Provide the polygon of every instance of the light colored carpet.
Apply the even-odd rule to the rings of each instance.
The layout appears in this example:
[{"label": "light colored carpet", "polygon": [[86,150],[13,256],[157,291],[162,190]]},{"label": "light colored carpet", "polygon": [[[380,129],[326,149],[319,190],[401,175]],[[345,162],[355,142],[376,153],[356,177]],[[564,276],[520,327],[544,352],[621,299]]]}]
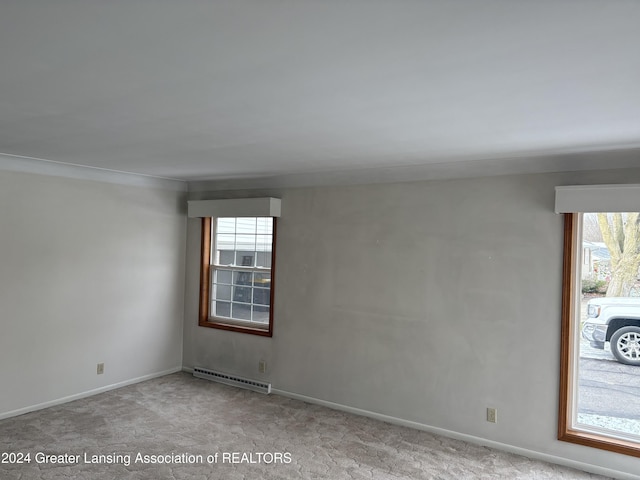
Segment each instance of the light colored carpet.
[{"label": "light colored carpet", "polygon": [[[29,453],[31,464],[0,464],[1,480],[136,479],[337,479],[596,479],[601,477],[442,437],[273,395],[267,396],[194,378],[186,373],[178,373],[0,422],[0,452]],[[169,460],[186,460],[192,463],[155,464],[135,462],[138,454],[142,456],[172,456]],[[60,465],[52,460],[67,461]]]}]

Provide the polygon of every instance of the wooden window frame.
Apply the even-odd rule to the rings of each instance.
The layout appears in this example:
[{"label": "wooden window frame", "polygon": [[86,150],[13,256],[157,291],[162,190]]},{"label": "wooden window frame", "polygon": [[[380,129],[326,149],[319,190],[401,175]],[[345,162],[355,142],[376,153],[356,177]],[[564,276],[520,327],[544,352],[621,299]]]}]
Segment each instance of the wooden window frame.
[{"label": "wooden window frame", "polygon": [[211,295],[211,258],[212,238],[211,234],[213,217],[203,217],[201,224],[201,257],[200,280],[199,325],[199,326],[262,336],[269,337],[273,337],[273,323],[275,280],[276,248],[277,218],[273,217],[273,227],[271,261],[271,280],[270,297],[269,320],[267,328],[254,327],[233,322],[226,322],[222,319],[210,315]]},{"label": "wooden window frame", "polygon": [[577,236],[579,232],[581,214],[575,213],[564,213],[564,238],[562,302],[561,342],[560,391],[558,425],[558,440],[632,456],[640,457],[640,443],[610,437],[605,435],[574,429],[570,420],[571,411],[570,402],[572,401],[575,378],[574,359],[575,353],[573,340],[574,336],[577,293],[577,269],[581,251],[577,244]]}]

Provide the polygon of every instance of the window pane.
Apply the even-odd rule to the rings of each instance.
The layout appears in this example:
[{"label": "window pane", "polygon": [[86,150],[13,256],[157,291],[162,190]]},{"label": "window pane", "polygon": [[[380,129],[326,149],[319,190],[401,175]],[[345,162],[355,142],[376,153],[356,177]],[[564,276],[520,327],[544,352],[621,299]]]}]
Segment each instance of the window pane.
[{"label": "window pane", "polygon": [[217,264],[220,265],[230,265],[234,263],[234,251],[228,250],[218,250],[218,259]]},{"label": "window pane", "polygon": [[253,321],[260,323],[268,323],[269,319],[269,306],[253,306]]},{"label": "window pane", "polygon": [[252,283],[252,271],[235,271],[233,277],[233,283],[236,285],[245,285],[250,286]]},{"label": "window pane", "polygon": [[235,234],[235,228],[236,218],[217,218],[217,224],[216,229],[217,233],[226,233]]},{"label": "window pane", "polygon": [[219,300],[226,300],[231,301],[231,285],[220,285],[214,284],[214,290],[213,295],[214,299]]},{"label": "window pane", "polygon": [[269,252],[257,252],[256,255],[256,266],[261,267],[270,268],[271,266],[271,262],[272,254],[269,250]]},{"label": "window pane", "polygon": [[237,302],[251,303],[252,293],[251,294],[252,287],[234,287],[233,300]]},{"label": "window pane", "polygon": [[273,219],[270,217],[258,217],[257,220],[257,234],[272,234],[273,230]]},{"label": "window pane", "polygon": [[258,235],[256,238],[256,251],[265,252],[270,252],[272,248],[272,235]]},{"label": "window pane", "polygon": [[220,284],[222,283],[227,284],[231,284],[232,275],[232,271],[230,270],[216,270],[214,276],[214,283]]},{"label": "window pane", "polygon": [[222,234],[218,233],[216,237],[216,250],[230,250],[232,251],[236,249],[235,242],[235,235],[231,234]]},{"label": "window pane", "polygon": [[237,234],[248,234],[255,235],[256,231],[256,217],[252,218],[238,218],[236,224],[236,230]]},{"label": "window pane", "polygon": [[256,235],[236,235],[236,243],[235,250],[241,250],[246,251],[255,252],[256,242]]},{"label": "window pane", "polygon": [[232,303],[232,318],[242,320],[251,320],[251,306],[237,303]]},{"label": "window pane", "polygon": [[230,314],[230,308],[231,304],[227,302],[222,302],[216,301],[218,302],[213,302],[215,305],[215,316],[223,317],[227,317],[228,319],[231,315]]},{"label": "window pane", "polygon": [[255,262],[254,263],[255,252],[251,251],[237,251],[236,254],[236,260],[235,264],[241,266],[249,266],[253,267]]},{"label": "window pane", "polygon": [[262,288],[253,288],[253,303],[260,305],[270,305],[270,289]]}]

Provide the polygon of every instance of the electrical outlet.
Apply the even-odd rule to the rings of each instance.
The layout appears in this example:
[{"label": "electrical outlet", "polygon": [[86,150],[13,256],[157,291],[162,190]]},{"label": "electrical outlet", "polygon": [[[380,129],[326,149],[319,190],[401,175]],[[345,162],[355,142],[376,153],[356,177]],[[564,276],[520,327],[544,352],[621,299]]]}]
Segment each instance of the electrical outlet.
[{"label": "electrical outlet", "polygon": [[264,361],[259,361],[258,368],[259,373],[266,373],[266,362]]},{"label": "electrical outlet", "polygon": [[497,409],[495,408],[487,408],[487,421],[491,423],[497,423]]},{"label": "electrical outlet", "polygon": [[98,363],[97,366],[97,375],[104,374],[104,363]]}]

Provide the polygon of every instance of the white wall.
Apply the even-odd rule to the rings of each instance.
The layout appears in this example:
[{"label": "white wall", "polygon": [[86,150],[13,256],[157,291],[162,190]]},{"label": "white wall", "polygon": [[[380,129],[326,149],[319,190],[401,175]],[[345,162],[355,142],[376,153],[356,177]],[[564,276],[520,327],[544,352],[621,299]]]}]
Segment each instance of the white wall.
[{"label": "white wall", "polygon": [[[562,238],[562,217],[554,213],[554,186],[563,184],[640,182],[640,169],[586,173],[548,174],[330,188],[308,188],[250,192],[254,195],[270,194],[282,197],[282,214],[278,230],[274,337],[267,338],[197,327],[199,228],[198,220],[188,221],[184,365],[209,367],[239,375],[271,381],[274,388],[554,456],[617,471],[638,473],[637,459],[556,441],[560,331]],[[499,424],[485,422],[486,406],[498,408]],[[223,197],[225,192],[191,194],[193,198]],[[258,360],[267,360],[267,375],[258,375]]]},{"label": "white wall", "polygon": [[[0,417],[38,405],[181,367],[185,239],[186,227],[184,193],[162,189],[136,187],[23,173],[0,172]],[[105,375],[96,375],[97,362],[105,362]]]}]

